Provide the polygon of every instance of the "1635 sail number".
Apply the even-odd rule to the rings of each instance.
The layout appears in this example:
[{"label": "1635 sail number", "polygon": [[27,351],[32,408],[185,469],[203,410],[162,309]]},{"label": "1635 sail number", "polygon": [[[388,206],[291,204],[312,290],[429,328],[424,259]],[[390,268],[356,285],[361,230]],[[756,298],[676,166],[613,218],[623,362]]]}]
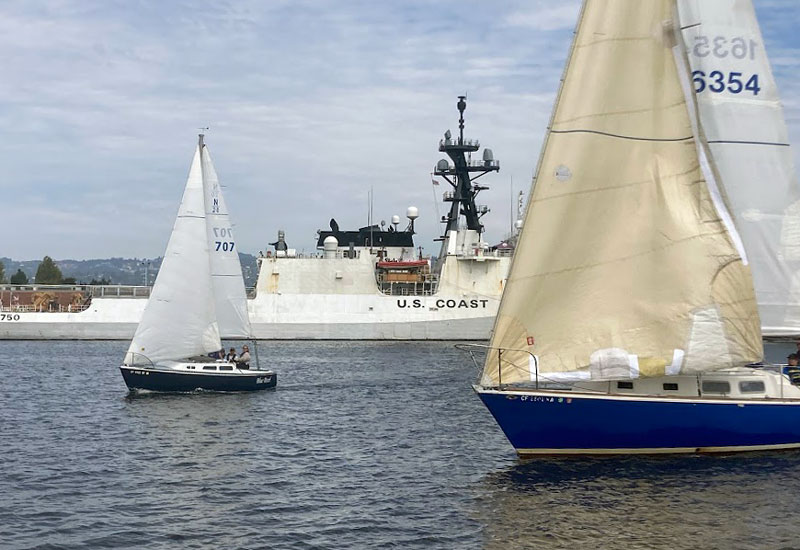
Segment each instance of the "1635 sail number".
[{"label": "1635 sail number", "polygon": [[748,40],[742,37],[729,38],[724,36],[715,36],[697,35],[695,39],[691,52],[695,56],[702,58],[710,56],[722,59],[729,56],[736,59],[747,59],[754,60],[758,43],[753,39]]},{"label": "1635 sail number", "polygon": [[692,72],[692,76],[695,87],[695,92],[699,94],[707,90],[714,93],[720,93],[727,91],[733,94],[737,94],[750,92],[756,97],[761,90],[759,83],[759,74],[754,74],[749,77],[740,72],[733,71],[726,74],[724,71],[713,70],[707,74],[703,71],[697,70]]}]

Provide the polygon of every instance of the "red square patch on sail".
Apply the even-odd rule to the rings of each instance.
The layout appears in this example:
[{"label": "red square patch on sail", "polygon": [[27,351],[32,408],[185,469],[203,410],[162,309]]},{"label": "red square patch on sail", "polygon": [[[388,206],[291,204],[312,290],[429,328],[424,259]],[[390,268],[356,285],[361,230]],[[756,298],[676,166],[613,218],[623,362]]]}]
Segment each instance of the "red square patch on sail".
[{"label": "red square patch on sail", "polygon": [[534,345],[534,337],[532,336],[528,336],[527,339],[527,345],[532,346]]}]

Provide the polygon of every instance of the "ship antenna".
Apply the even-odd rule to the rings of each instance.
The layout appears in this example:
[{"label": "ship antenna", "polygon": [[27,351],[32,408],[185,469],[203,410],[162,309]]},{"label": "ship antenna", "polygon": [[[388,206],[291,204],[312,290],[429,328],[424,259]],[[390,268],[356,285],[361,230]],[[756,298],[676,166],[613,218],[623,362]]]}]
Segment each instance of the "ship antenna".
[{"label": "ship antenna", "polygon": [[459,100],[457,104],[457,107],[460,113],[459,124],[460,135],[459,136],[459,144],[463,146],[464,140],[464,132],[463,134],[464,126],[464,119],[463,115],[466,108],[466,95],[462,96],[458,96]]}]

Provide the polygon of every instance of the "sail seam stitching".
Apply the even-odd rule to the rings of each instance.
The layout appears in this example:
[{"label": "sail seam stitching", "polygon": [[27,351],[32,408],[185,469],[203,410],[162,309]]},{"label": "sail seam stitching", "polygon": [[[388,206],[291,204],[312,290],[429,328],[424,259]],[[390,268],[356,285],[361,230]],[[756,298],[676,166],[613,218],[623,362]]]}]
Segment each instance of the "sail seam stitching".
[{"label": "sail seam stitching", "polygon": [[775,146],[786,147],[792,146],[788,143],[774,142],[748,141],[729,140],[710,140],[706,143],[713,144],[736,144],[759,145]]},{"label": "sail seam stitching", "polygon": [[690,136],[679,138],[651,138],[632,136],[628,136],[593,130],[580,129],[566,130],[554,130],[550,129],[551,133],[561,134],[578,133],[587,133],[622,139],[637,141],[662,142],[679,142],[692,140],[694,136]]}]

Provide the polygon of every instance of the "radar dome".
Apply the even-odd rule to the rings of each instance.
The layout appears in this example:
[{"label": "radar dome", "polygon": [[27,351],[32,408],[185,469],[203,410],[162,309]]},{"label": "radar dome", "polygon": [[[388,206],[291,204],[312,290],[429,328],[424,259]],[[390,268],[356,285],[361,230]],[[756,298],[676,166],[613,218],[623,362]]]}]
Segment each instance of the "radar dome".
[{"label": "radar dome", "polygon": [[393,215],[391,219],[391,223],[395,225],[399,224],[400,222],[400,216],[398,215]]},{"label": "radar dome", "polygon": [[407,218],[413,221],[419,217],[418,208],[414,206],[410,206],[407,210]]},{"label": "radar dome", "polygon": [[437,171],[445,171],[449,169],[449,164],[447,160],[445,159],[440,159],[437,163],[436,167]]},{"label": "radar dome", "polygon": [[330,235],[324,239],[323,244],[323,252],[325,258],[335,258],[338,246],[338,241],[336,237]]}]

